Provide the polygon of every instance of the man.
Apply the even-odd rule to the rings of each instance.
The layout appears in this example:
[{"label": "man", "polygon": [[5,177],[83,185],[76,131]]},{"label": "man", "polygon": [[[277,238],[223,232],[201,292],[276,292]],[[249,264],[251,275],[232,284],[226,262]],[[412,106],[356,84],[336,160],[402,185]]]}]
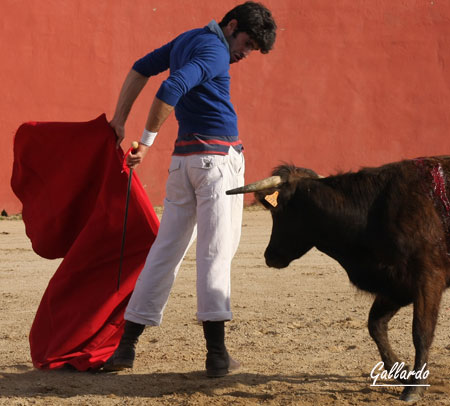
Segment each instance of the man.
[{"label": "man", "polygon": [[230,266],[240,238],[242,214],[242,197],[232,197],[225,194],[226,190],[243,185],[244,165],[241,142],[238,137],[237,116],[230,101],[229,84],[229,65],[247,57],[254,49],[266,54],[271,50],[275,40],[276,25],[269,10],[259,3],[249,1],[236,7],[227,13],[218,25],[213,19],[206,27],[185,32],[167,44],[137,61],[129,73],[122,87],[114,116],[110,124],[116,132],[118,146],[124,137],[124,125],[133,103],[149,78],[170,68],[170,76],[161,85],[152,104],[138,150],[128,157],[127,164],[131,169],[141,163],[161,126],[174,109],[179,125],[179,129],[170,167],[163,213],[159,231],[136,285],[125,314],[125,329],[119,346],[111,358],[104,364],[104,370],[113,371],[132,367],[135,356],[135,346],[146,325],[160,325],[164,308],[183,257],[197,234],[197,318],[202,322],[207,349],[206,368],[208,377],[221,377],[240,365],[227,354],[224,339],[224,322],[232,318],[230,306]]}]

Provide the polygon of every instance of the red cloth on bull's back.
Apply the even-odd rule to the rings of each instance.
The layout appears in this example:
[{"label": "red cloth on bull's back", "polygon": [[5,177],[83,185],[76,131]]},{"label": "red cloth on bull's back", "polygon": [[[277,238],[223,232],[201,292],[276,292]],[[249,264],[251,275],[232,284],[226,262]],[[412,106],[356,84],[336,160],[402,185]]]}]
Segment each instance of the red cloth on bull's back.
[{"label": "red cloth on bull's back", "polygon": [[68,363],[80,371],[99,368],[112,354],[118,345],[124,326],[123,314],[136,281],[158,229],[159,221],[138,178],[134,172],[130,197],[120,290],[117,286],[128,178],[128,172],[122,169],[123,151],[115,148],[115,136],[104,115],[92,121],[80,123],[25,123],[17,130],[14,143],[14,162],[11,186],[23,205],[23,220],[34,251],[44,258],[64,258],[48,285],[36,314],[29,336],[32,361],[35,367],[43,369],[57,369]]}]

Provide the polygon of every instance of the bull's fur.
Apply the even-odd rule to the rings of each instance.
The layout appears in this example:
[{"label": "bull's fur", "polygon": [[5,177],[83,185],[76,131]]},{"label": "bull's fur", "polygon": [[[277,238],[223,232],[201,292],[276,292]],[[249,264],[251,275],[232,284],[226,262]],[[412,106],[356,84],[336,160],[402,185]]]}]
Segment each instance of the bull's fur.
[{"label": "bull's fur", "polygon": [[[413,326],[413,339],[416,351],[414,370],[419,371],[428,359],[428,353],[433,337],[442,293],[450,284],[449,237],[449,208],[446,201],[449,190],[446,183],[450,174],[450,157],[434,157],[405,161],[324,178],[320,178],[311,170],[285,165],[277,168],[272,175],[280,175],[283,182],[278,188],[255,193],[257,198],[266,208],[271,210],[273,221],[272,234],[265,255],[267,265],[279,268],[285,267],[293,260],[302,256],[314,246],[338,261],[348,274],[350,281],[360,289],[373,293],[375,297],[369,316],[369,332],[377,345],[386,369],[390,369],[399,360],[392,350],[388,341],[387,328],[388,322],[401,307],[412,303],[414,307]],[[402,398],[406,400],[416,400],[421,394],[424,387],[406,387]],[[278,205],[274,207],[264,200],[264,195],[279,190]],[[423,380],[411,379],[409,383],[424,384]],[[438,180],[442,181],[440,190]]]}]

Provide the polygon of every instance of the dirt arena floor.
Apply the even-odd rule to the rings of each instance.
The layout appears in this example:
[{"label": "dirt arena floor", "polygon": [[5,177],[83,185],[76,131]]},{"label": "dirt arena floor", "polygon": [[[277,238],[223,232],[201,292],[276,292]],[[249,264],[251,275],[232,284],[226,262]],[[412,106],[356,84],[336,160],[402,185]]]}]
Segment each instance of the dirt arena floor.
[{"label": "dirt arena floor", "polygon": [[[29,354],[28,335],[34,315],[47,284],[60,262],[42,259],[32,251],[21,220],[0,220],[0,405],[293,405],[401,405],[399,387],[372,387],[371,371],[379,361],[378,353],[365,325],[372,298],[351,286],[344,271],[334,260],[314,250],[282,271],[265,267],[263,253],[270,234],[271,222],[270,215],[262,209],[245,209],[242,240],[232,269],[234,321],[227,324],[227,342],[230,353],[243,364],[241,370],[220,380],[204,378],[204,342],[200,325],[195,321],[195,255],[192,249],[185,260],[169,301],[162,327],[146,329],[139,343],[135,369],[113,374],[65,371],[38,371],[33,368]],[[420,405],[450,405],[450,291],[446,291],[443,301],[437,330],[430,357],[430,387]],[[403,309],[391,322],[391,340],[401,359],[411,363],[413,356],[411,333],[412,307]]]}]

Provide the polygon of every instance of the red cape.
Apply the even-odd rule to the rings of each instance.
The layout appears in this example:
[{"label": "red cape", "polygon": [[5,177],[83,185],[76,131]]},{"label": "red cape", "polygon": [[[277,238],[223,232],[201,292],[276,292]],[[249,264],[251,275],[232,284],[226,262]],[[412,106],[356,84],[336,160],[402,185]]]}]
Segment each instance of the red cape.
[{"label": "red cape", "polygon": [[115,135],[104,115],[92,121],[83,123],[25,123],[17,130],[14,143],[14,162],[11,187],[23,204],[23,220],[34,251],[45,259],[64,258],[48,285],[36,314],[29,337],[32,361],[36,368],[57,369],[68,363],[80,371],[98,368],[108,359],[118,345],[123,329],[125,308],[159,226],[159,221],[137,176],[134,172],[130,196],[126,237],[120,289],[117,291],[119,265],[128,178],[128,171],[122,172],[123,151],[115,149]]}]

